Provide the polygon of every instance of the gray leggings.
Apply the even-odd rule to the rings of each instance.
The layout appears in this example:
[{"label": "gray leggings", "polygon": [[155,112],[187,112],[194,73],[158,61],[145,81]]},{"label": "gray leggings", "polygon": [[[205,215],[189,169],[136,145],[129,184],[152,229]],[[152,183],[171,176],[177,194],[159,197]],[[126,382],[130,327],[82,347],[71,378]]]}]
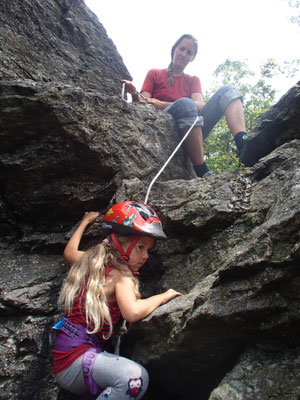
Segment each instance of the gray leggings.
[{"label": "gray leggings", "polygon": [[[98,354],[94,363],[92,371],[92,377],[103,390],[97,398],[97,400],[107,399],[112,400],[118,400],[141,399],[144,395],[147,389],[149,380],[148,374],[144,367],[129,359],[105,352]],[[81,395],[87,392],[82,371],[82,360],[83,356],[81,356],[69,367],[61,373],[57,375],[57,381],[60,386],[73,393]]]}]

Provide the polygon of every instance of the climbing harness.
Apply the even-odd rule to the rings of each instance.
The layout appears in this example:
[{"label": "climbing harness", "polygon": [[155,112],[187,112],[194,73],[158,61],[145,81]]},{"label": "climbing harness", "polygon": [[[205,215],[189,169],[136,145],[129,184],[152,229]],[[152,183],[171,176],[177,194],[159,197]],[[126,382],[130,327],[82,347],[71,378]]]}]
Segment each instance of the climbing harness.
[{"label": "climbing harness", "polygon": [[[96,334],[88,334],[85,327],[79,324],[74,323],[70,321],[65,317],[62,317],[51,329],[49,337],[51,346],[52,344],[55,350],[64,352],[68,352],[84,344],[88,344],[91,346],[84,352],[82,363],[82,368],[84,380],[90,394],[93,395],[99,395],[102,390],[92,377],[92,368],[97,355],[103,351],[100,345],[99,339]],[[65,334],[60,334],[61,331]]]}]

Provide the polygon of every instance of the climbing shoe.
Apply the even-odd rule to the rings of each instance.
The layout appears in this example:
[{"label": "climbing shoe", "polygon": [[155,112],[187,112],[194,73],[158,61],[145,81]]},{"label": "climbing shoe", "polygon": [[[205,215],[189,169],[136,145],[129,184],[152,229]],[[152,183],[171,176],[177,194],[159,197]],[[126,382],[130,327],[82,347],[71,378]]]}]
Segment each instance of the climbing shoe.
[{"label": "climbing shoe", "polygon": [[211,170],[208,170],[207,173],[206,171],[202,177],[203,179],[208,178],[215,175],[214,174]]},{"label": "climbing shoe", "polygon": [[248,137],[247,133],[245,133],[242,137],[239,143],[239,146],[237,150],[237,156],[238,156],[240,160],[243,156],[246,148]]}]

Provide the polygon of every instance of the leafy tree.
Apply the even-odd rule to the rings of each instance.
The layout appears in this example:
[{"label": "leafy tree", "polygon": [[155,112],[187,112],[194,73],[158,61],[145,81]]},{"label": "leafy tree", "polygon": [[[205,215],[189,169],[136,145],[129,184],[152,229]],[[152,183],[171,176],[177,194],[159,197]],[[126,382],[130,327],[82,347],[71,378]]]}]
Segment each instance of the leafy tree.
[{"label": "leafy tree", "polygon": [[298,10],[298,15],[291,17],[291,22],[298,24],[300,27],[300,1],[298,0],[290,0],[289,2],[289,6]]},{"label": "leafy tree", "polygon": [[[206,101],[217,89],[223,85],[230,84],[236,87],[244,96],[244,109],[247,132],[251,132],[263,114],[274,104],[275,92],[269,81],[276,74],[280,72],[280,68],[274,59],[269,58],[260,68],[260,73],[258,77],[249,68],[245,61],[233,61],[228,59],[217,67],[214,73],[215,79],[212,89],[204,95]],[[223,118],[216,126],[205,142],[205,152],[207,159],[206,161],[209,168],[218,173],[224,170],[232,170],[241,167],[239,160],[236,154],[236,148],[233,138],[224,118]]]},{"label": "leafy tree", "polygon": [[[274,76],[280,73],[289,78],[297,76],[300,66],[300,59],[296,59],[289,61],[285,61],[283,65],[278,65],[273,58],[269,58],[260,68],[260,72],[257,76],[249,68],[246,61],[233,61],[228,59],[217,67],[214,73],[215,81],[212,88],[205,94],[205,101],[223,85],[231,84],[237,88],[244,96],[244,109],[246,124],[246,131],[251,132],[266,111],[274,104],[275,94],[275,90],[272,88],[271,81]],[[218,173],[224,170],[231,170],[242,167],[236,154],[236,147],[232,136],[227,126],[224,117],[216,126],[205,142],[205,147],[206,161],[210,169]],[[297,14],[291,18],[292,22],[300,25],[300,0],[289,0],[289,6],[297,10]]]},{"label": "leafy tree", "polygon": [[[285,61],[281,71],[283,73],[288,77],[295,77],[299,70],[300,66],[300,59],[294,59],[291,61]],[[293,8],[297,9],[297,14],[290,18],[290,22],[297,24],[300,28],[300,0],[290,0],[289,2],[289,6]]]}]

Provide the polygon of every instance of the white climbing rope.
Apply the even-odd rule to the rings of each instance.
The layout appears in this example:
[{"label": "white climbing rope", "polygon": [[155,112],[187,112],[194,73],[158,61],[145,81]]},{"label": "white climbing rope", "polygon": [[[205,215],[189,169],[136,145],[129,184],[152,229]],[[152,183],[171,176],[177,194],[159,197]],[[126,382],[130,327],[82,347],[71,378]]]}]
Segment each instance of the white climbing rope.
[{"label": "white climbing rope", "polygon": [[146,204],[147,204],[150,192],[153,185],[157,179],[171,160],[189,134],[197,122],[200,118],[201,117],[197,116],[192,124],[189,129],[178,144],[173,152],[163,166],[156,175],[151,182],[148,188],[144,202]]},{"label": "white climbing rope", "polygon": [[[197,122],[200,118],[198,115],[189,129],[178,144],[175,149],[166,162],[153,179],[150,184],[148,188],[144,202],[146,204],[147,204],[150,192],[153,185],[157,179],[164,170],[175,154],[181,146],[182,144],[188,136],[191,131]],[[125,83],[123,83],[122,86],[122,90],[121,94],[122,100],[126,101],[125,96]],[[147,99],[140,93],[136,91],[137,94],[145,100]]]},{"label": "white climbing rope", "polygon": [[[153,185],[157,179],[166,167],[176,153],[195,125],[200,118],[201,117],[197,116],[187,132],[185,134],[172,153],[168,159],[163,166],[156,175],[151,182],[148,188],[144,203],[147,204],[150,192]],[[115,348],[115,353],[116,355],[120,355],[120,349],[122,336],[127,333],[128,330],[126,325],[127,321],[124,319],[119,331],[119,333],[117,341]],[[125,96],[125,83],[122,84],[122,89],[121,94],[122,100],[126,101]],[[136,93],[145,100],[147,99],[141,94],[142,93],[136,92]]]}]

